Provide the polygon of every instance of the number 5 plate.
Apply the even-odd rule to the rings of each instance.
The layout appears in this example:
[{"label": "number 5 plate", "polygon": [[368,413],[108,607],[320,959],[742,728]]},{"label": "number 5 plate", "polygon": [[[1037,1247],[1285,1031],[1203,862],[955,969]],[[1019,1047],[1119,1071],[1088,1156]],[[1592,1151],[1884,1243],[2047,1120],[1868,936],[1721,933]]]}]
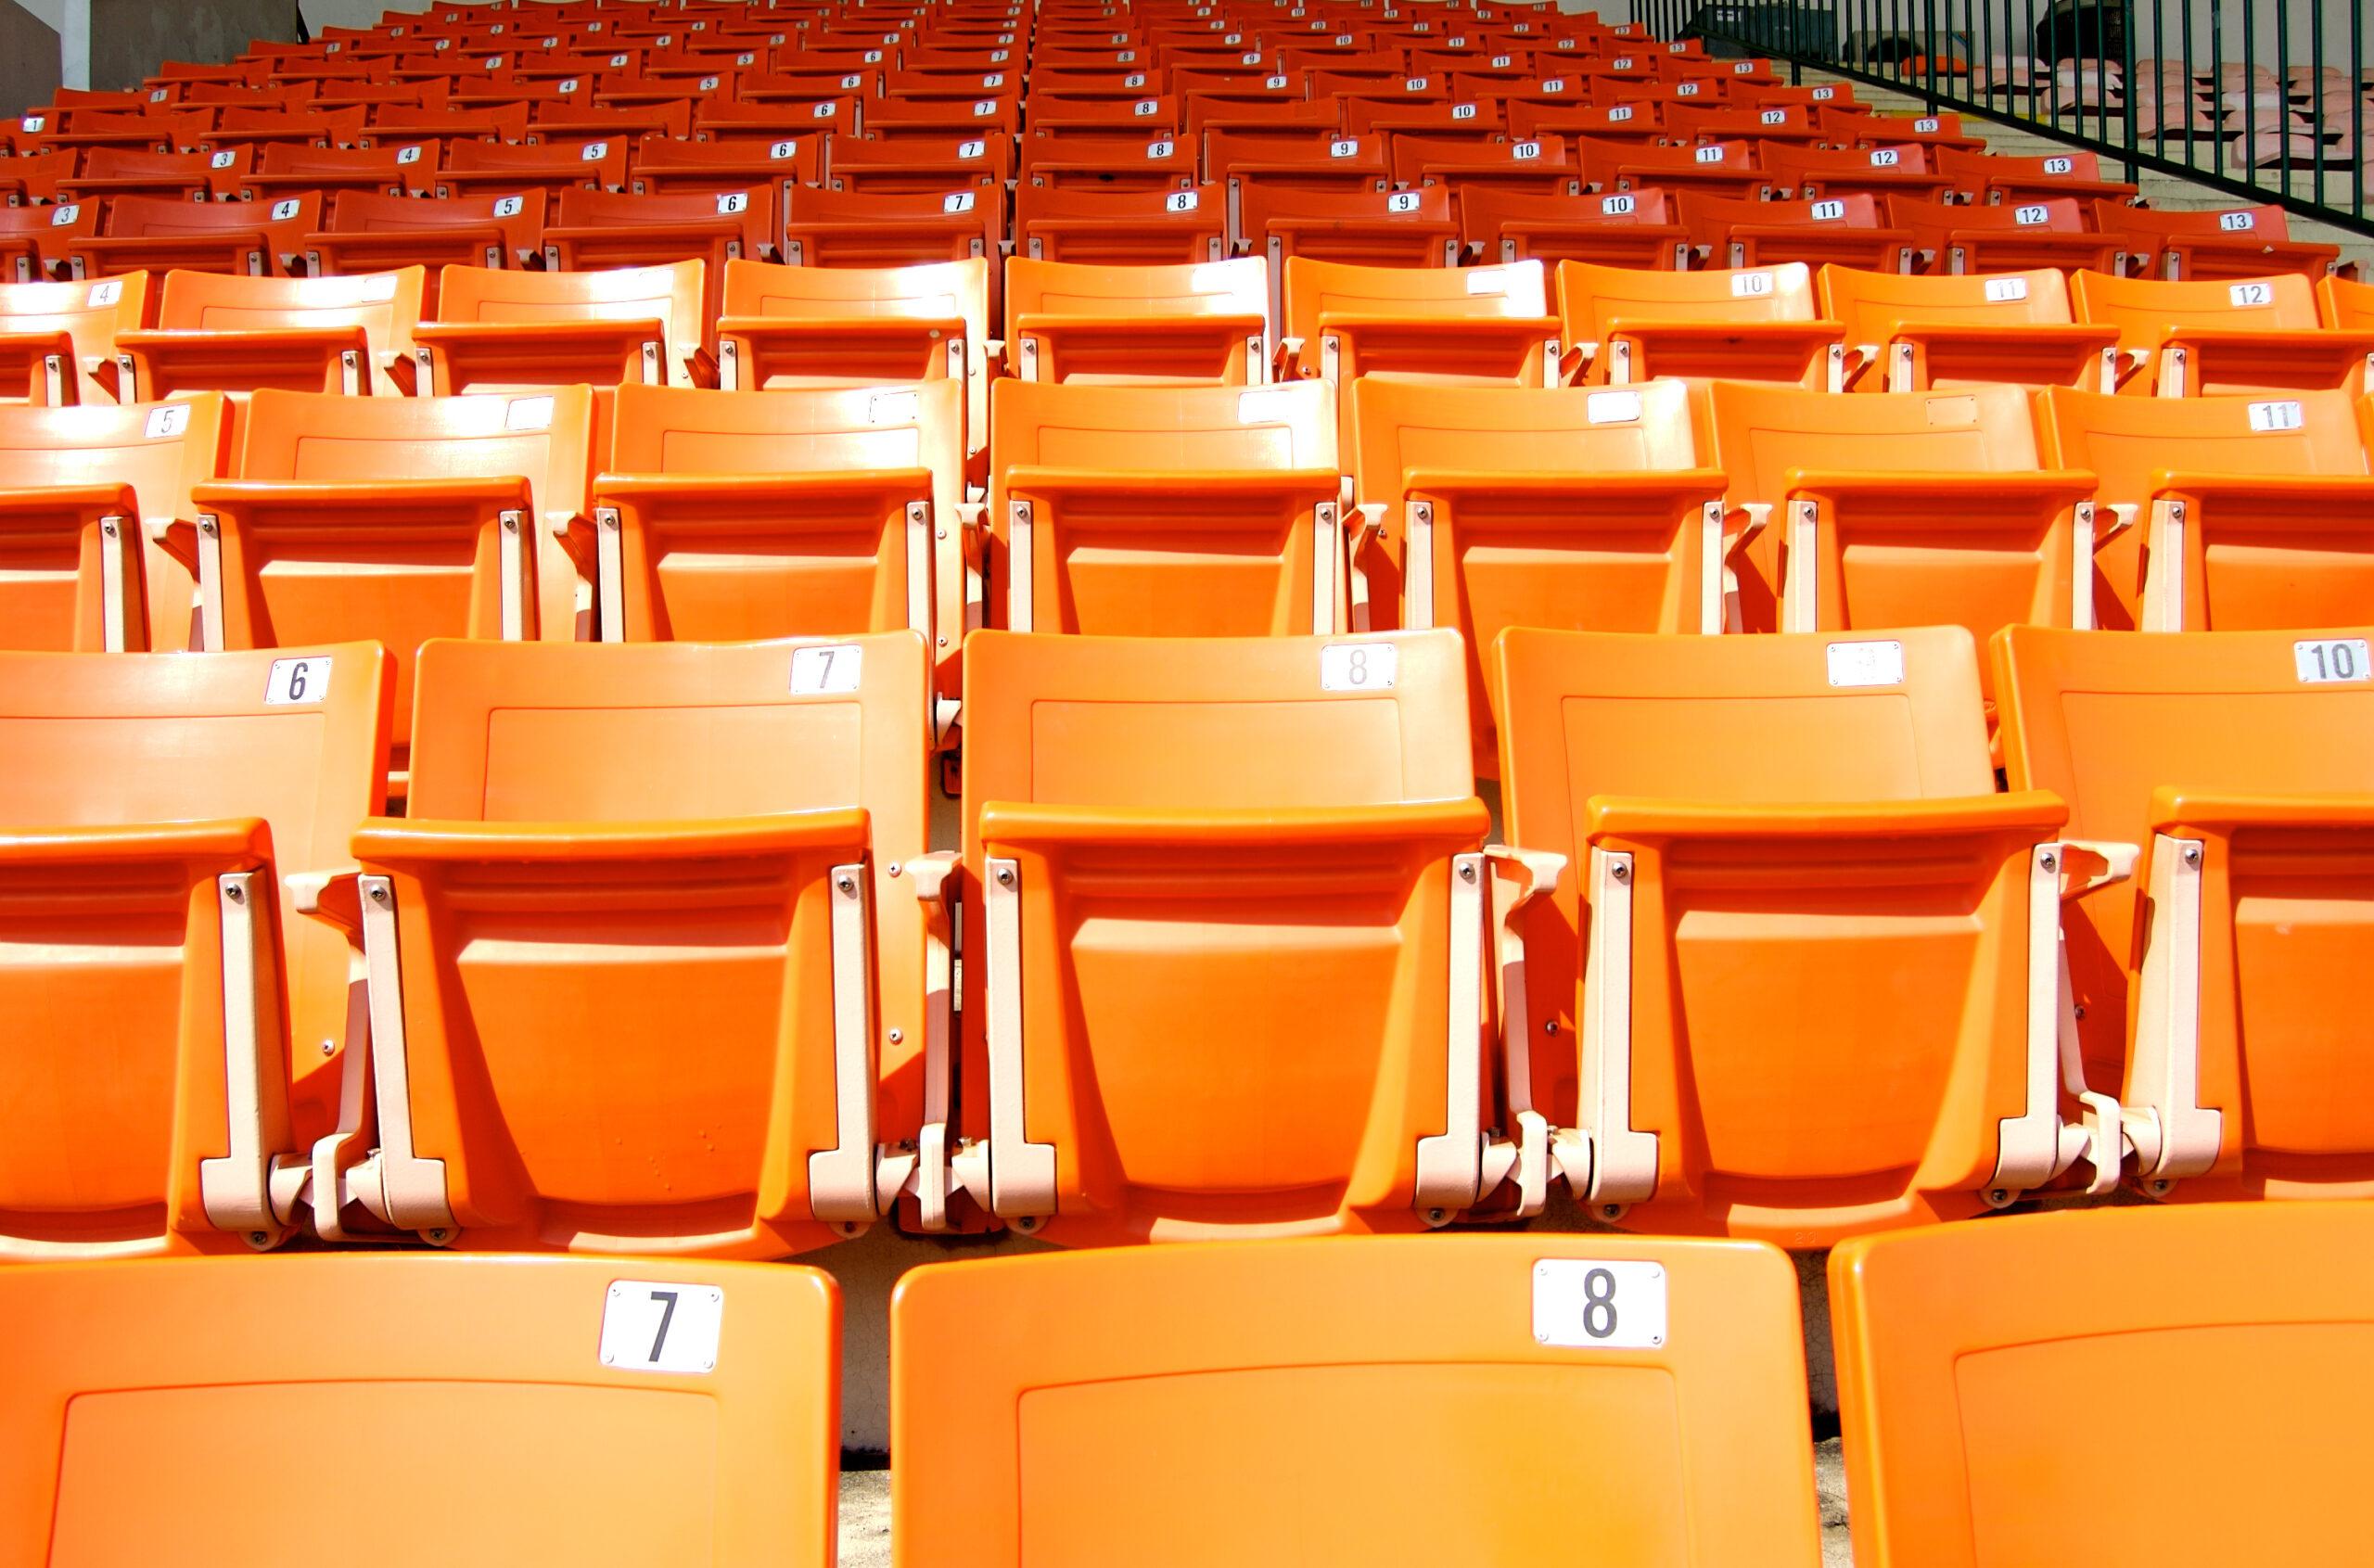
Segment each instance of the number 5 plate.
[{"label": "number 5 plate", "polygon": [[1532,1298],[1533,1332],[1538,1344],[1561,1347],[1644,1349],[1661,1348],[1666,1342],[1666,1278],[1661,1265],[1648,1262],[1543,1259],[1534,1265]]},{"label": "number 5 plate", "polygon": [[604,1307],[600,1345],[601,1364],[617,1370],[675,1373],[707,1373],[715,1370],[721,1324],[722,1289],[709,1285],[618,1280],[609,1286]]}]

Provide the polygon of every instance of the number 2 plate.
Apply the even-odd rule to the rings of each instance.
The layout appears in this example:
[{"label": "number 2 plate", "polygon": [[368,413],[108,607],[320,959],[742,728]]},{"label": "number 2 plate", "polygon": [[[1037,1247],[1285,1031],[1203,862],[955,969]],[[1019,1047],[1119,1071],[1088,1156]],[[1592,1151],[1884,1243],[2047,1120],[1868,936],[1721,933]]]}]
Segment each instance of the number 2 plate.
[{"label": "number 2 plate", "polygon": [[707,1373],[715,1370],[721,1323],[723,1292],[717,1286],[620,1280],[611,1284],[605,1303],[600,1345],[601,1364],[617,1370],[676,1373]]},{"label": "number 2 plate", "polygon": [[1578,1348],[1655,1349],[1666,1345],[1667,1329],[1667,1282],[1662,1265],[1648,1262],[1544,1259],[1534,1265],[1532,1301],[1533,1330],[1536,1342],[1546,1345]]}]

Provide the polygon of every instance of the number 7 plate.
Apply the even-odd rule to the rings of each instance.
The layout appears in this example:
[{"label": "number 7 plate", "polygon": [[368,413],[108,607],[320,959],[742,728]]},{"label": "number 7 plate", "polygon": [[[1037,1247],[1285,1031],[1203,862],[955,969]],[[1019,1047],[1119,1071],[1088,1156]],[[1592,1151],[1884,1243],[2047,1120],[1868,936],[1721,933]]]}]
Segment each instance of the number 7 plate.
[{"label": "number 7 plate", "polygon": [[1660,1349],[1666,1342],[1666,1279],[1662,1266],[1652,1262],[1544,1259],[1534,1265],[1532,1286],[1533,1330],[1536,1342],[1547,1345],[1579,1348]]},{"label": "number 7 plate", "polygon": [[619,1370],[705,1374],[715,1370],[721,1326],[722,1288],[695,1283],[618,1281],[611,1283],[605,1302],[600,1345],[601,1364]]}]

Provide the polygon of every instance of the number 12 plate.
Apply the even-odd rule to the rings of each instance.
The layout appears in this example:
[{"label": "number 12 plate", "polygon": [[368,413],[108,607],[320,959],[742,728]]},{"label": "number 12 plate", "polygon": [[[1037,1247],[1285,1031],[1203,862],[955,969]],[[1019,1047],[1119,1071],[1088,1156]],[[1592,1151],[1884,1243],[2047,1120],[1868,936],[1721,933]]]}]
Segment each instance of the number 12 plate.
[{"label": "number 12 plate", "polygon": [[1546,1259],[1536,1262],[1533,1272],[1532,1307],[1534,1338],[1541,1345],[1564,1347],[1655,1350],[1666,1343],[1667,1282],[1662,1266],[1651,1262]]}]

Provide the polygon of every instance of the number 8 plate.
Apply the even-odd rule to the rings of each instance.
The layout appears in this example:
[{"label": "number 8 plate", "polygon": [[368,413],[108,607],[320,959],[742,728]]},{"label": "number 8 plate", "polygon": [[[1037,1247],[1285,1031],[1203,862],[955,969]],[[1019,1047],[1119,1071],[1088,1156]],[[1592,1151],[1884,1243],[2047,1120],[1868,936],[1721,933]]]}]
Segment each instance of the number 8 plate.
[{"label": "number 8 plate", "polygon": [[1656,1349],[1666,1344],[1666,1279],[1662,1266],[1652,1262],[1544,1259],[1534,1265],[1532,1286],[1533,1336],[1540,1345],[1574,1348]]}]

